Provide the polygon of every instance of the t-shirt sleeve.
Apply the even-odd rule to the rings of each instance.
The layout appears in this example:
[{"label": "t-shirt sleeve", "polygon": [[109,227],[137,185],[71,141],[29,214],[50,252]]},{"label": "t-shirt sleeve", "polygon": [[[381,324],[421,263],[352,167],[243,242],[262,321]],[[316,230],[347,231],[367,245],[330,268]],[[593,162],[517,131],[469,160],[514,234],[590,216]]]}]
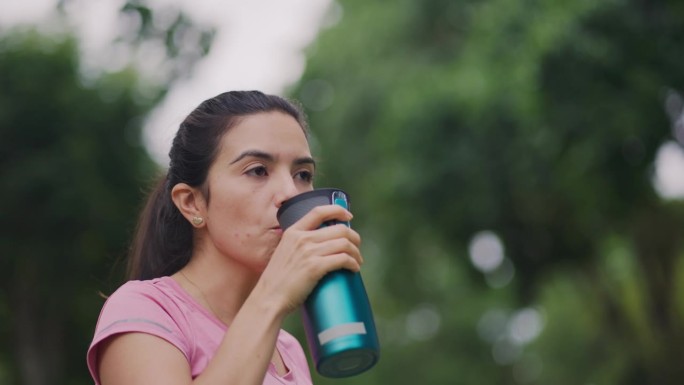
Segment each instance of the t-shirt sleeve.
[{"label": "t-shirt sleeve", "polygon": [[179,323],[184,321],[178,317],[177,312],[170,301],[165,301],[165,296],[152,286],[139,282],[129,282],[121,287],[108,298],[101,311],[97,324],[93,340],[87,354],[87,361],[89,370],[96,384],[99,384],[99,376],[97,370],[97,360],[98,348],[103,341],[112,336],[123,333],[136,332],[145,333],[159,337],[176,346],[185,356],[189,357],[190,348],[182,333],[183,327]]}]

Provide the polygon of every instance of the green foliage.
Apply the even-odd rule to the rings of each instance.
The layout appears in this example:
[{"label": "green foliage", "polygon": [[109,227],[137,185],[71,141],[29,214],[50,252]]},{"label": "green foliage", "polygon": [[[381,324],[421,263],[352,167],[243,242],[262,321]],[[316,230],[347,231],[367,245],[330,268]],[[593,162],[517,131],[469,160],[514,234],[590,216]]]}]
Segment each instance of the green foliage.
[{"label": "green foliage", "polygon": [[[665,98],[683,92],[684,4],[675,0],[531,1],[484,0],[374,1],[349,0],[340,4],[341,22],[323,33],[310,49],[306,74],[291,94],[304,102],[310,116],[316,151],[321,153],[319,186],[335,184],[351,193],[354,227],[364,236],[364,278],[376,316],[382,347],[380,363],[371,371],[350,379],[332,380],[314,376],[315,384],[400,384],[680,384],[684,379],[679,361],[684,348],[684,208],[681,201],[664,202],[650,183],[655,153],[661,144],[672,139],[673,122],[666,115]],[[80,76],[76,40],[54,41],[30,33],[0,36],[0,216],[0,280],[0,361],[0,383],[90,383],[83,360],[101,302],[97,291],[110,292],[119,282],[115,278],[142,195],[140,188],[157,171],[140,142],[141,120],[167,88],[148,83],[131,68],[85,81]],[[167,81],[182,75],[211,46],[212,29],[196,29],[183,14],[162,18],[143,1],[127,1],[122,10],[134,27],[118,41],[135,47],[148,40],[163,45],[170,64]],[[468,247],[475,233],[489,229],[503,242],[506,259],[496,271],[483,274],[470,265]],[[302,337],[297,316],[288,321]]]},{"label": "green foliage", "polygon": [[[61,383],[78,384],[92,383],[85,364],[85,354],[105,295],[113,291],[123,280],[122,261],[144,192],[139,186],[146,186],[159,170],[142,145],[141,130],[144,117],[177,78],[186,75],[197,60],[208,52],[213,38],[212,27],[198,26],[177,8],[152,9],[143,1],[125,2],[121,12],[128,26],[120,36],[112,36],[113,44],[127,48],[129,66],[114,73],[80,68],[78,40],[67,34],[58,38],[42,36],[32,31],[7,31],[0,39],[0,175],[4,188],[0,191],[1,235],[0,280],[0,318],[4,321],[0,325],[0,383],[20,383],[36,385]],[[136,62],[150,45],[163,47],[167,59],[155,74],[155,80],[141,78],[136,69]],[[53,21],[66,26],[68,1],[61,1]]]},{"label": "green foliage", "polygon": [[147,182],[155,168],[141,143],[140,133],[143,114],[152,106],[152,100],[143,103],[136,95],[136,74],[130,71],[109,75],[90,87],[83,86],[79,78],[77,49],[74,40],[52,41],[32,33],[4,37],[0,42],[0,128],[0,177],[4,182],[0,195],[2,264],[0,302],[4,320],[0,334],[3,347],[12,347],[2,359],[1,376],[9,379],[5,383],[88,383],[83,358],[102,300],[97,291],[109,292],[118,282],[102,282],[123,254],[141,195],[139,186]]},{"label": "green foliage", "polygon": [[[443,1],[341,2],[342,21],[322,34],[311,49],[305,76],[291,94],[305,102],[322,156],[323,185],[333,182],[351,193],[356,228],[364,235],[364,256],[375,264],[364,270],[365,279],[380,293],[373,303],[380,318],[404,320],[420,304],[431,304],[441,316],[440,330],[428,340],[393,344],[391,325],[380,323],[384,359],[374,371],[348,383],[555,383],[676,384],[684,379],[676,360],[683,355],[682,296],[676,285],[683,247],[684,207],[678,202],[662,202],[650,183],[655,153],[662,143],[674,139],[664,105],[668,93],[684,92],[681,43],[684,37],[684,7],[676,1]],[[495,356],[501,345],[475,335],[488,307],[504,309],[510,321],[520,306],[537,306],[545,316],[545,330],[535,343],[510,348],[521,350],[510,363]],[[470,266],[466,249],[474,234],[487,229],[498,234],[515,269],[514,282],[506,289],[486,289],[482,275]],[[629,271],[621,279],[606,264]],[[510,323],[501,325],[502,336]]]}]

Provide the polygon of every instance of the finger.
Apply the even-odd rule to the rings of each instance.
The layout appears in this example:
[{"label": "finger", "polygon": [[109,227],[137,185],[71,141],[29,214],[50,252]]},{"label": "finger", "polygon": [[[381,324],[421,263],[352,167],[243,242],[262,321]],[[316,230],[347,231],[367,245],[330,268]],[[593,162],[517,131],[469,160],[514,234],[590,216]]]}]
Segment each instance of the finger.
[{"label": "finger", "polygon": [[328,226],[318,229],[306,232],[306,241],[317,242],[325,242],[323,241],[339,238],[343,238],[348,240],[358,246],[361,244],[361,237],[355,230],[343,224],[335,224],[337,225]]},{"label": "finger", "polygon": [[355,244],[344,238],[336,238],[320,243],[310,244],[307,250],[306,255],[313,258],[314,263],[318,263],[317,260],[326,259],[333,255],[345,254],[354,259],[359,266],[363,264],[363,258],[359,248]]},{"label": "finger", "polygon": [[316,206],[291,226],[291,228],[302,230],[313,230],[319,228],[324,223],[331,220],[346,221],[350,221],[353,216],[349,211],[338,205],[324,205],[320,206]]},{"label": "finger", "polygon": [[327,273],[338,270],[342,269],[346,269],[355,272],[360,272],[361,266],[357,259],[348,254],[344,253],[339,253],[337,254],[329,255],[325,257],[320,260],[324,271]]},{"label": "finger", "polygon": [[354,272],[360,272],[361,266],[357,260],[349,254],[343,253],[335,253],[337,254],[328,255],[311,261],[307,264],[307,268],[303,269],[303,271],[308,271],[307,275],[316,281],[320,280],[322,277],[331,272],[345,269]]}]

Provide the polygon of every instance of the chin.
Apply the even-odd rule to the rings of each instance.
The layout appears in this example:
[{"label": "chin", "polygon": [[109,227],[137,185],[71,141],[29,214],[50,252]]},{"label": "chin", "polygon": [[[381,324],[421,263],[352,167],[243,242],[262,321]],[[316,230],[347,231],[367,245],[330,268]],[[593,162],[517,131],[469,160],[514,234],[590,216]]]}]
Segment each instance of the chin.
[{"label": "chin", "polygon": [[263,272],[269,264],[273,255],[274,250],[276,248],[273,248],[273,249],[268,251],[265,255],[267,255],[264,259],[260,260],[259,259],[258,267],[259,265],[261,269],[259,269]]}]

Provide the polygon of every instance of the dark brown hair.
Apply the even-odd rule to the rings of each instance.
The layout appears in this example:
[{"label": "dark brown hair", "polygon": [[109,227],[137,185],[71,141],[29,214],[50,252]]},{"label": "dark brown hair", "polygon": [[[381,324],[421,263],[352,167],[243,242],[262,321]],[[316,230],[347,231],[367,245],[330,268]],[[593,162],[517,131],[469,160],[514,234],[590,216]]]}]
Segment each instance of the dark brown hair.
[{"label": "dark brown hair", "polygon": [[193,248],[193,228],[182,215],[171,199],[171,190],[177,183],[183,183],[200,188],[206,196],[209,190],[205,184],[208,171],[217,155],[221,138],[242,117],[262,112],[279,111],[287,114],[296,119],[308,137],[308,129],[305,117],[299,105],[278,96],[265,94],[258,91],[231,91],[219,95],[203,102],[182,122],[175,136],[169,153],[170,161],[167,173],[156,185],[149,195],[140,216],[128,257],[127,274],[129,279],[141,280],[170,275],[178,271],[189,262]]}]

